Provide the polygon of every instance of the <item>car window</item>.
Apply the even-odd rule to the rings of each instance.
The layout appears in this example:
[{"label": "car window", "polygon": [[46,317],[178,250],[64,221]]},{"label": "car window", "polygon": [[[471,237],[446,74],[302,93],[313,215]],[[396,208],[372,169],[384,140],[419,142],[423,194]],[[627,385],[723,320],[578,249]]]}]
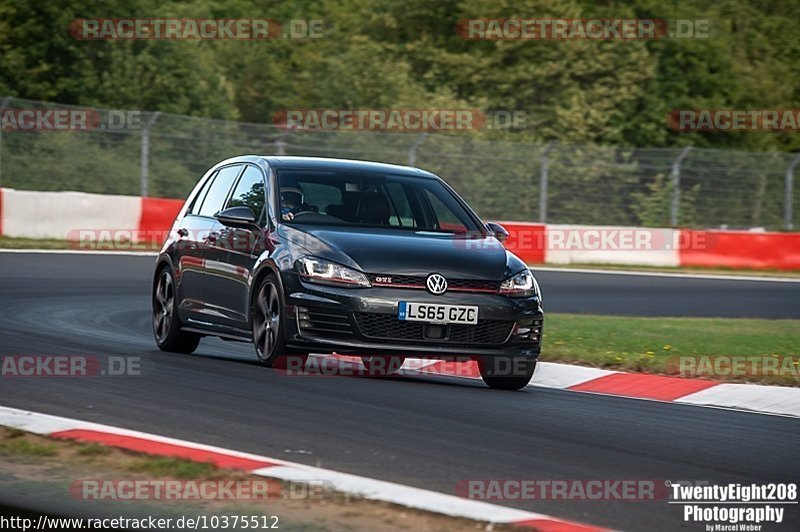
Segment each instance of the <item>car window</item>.
[{"label": "car window", "polygon": [[216,176],[217,172],[213,172],[215,173],[207,179],[204,183],[201,189],[193,200],[191,205],[188,211],[189,214],[197,215],[199,212],[202,205],[203,200],[211,184],[214,180]]},{"label": "car window", "polygon": [[201,216],[206,216],[211,217],[222,209],[226,199],[236,177],[241,169],[241,165],[233,165],[221,169],[211,184],[205,197],[198,213]]},{"label": "car window", "polygon": [[440,197],[435,194],[429,189],[425,189],[425,195],[436,219],[435,224],[436,228],[441,230],[457,232],[457,233],[466,232],[467,230],[463,223],[448,205],[445,204]]},{"label": "car window", "polygon": [[481,231],[475,219],[451,191],[437,179],[422,177],[347,170],[279,169],[277,173],[280,190],[281,219],[284,223],[301,224],[351,225],[417,231],[429,231],[462,234],[472,231]]},{"label": "car window", "polygon": [[402,184],[395,182],[388,182],[384,187],[385,191],[390,203],[391,213],[389,220],[389,225],[403,227],[416,227],[417,225],[408,197]]},{"label": "car window", "polygon": [[303,189],[304,195],[303,203],[313,207],[319,212],[326,212],[330,205],[340,205],[342,202],[342,191],[338,187],[322,183],[306,183]]},{"label": "car window", "polygon": [[248,206],[259,220],[265,203],[265,183],[263,174],[260,169],[254,166],[248,165],[238,182],[225,208],[240,206]]}]

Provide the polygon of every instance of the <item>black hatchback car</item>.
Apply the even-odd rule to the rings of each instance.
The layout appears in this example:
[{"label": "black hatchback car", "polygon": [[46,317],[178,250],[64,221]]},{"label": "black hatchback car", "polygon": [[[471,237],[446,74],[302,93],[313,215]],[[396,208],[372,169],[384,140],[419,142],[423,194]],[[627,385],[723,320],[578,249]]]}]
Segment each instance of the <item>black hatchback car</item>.
[{"label": "black hatchback car", "polygon": [[530,382],[540,351],[543,319],[541,295],[537,282],[525,264],[501,245],[508,233],[498,224],[484,223],[446,183],[434,174],[415,168],[363,161],[283,156],[244,156],[225,160],[209,170],[196,185],[179,214],[157,259],[152,294],[154,335],[159,348],[166,351],[193,353],[203,335],[253,342],[259,361],[270,367],[303,366],[309,353],[342,353],[360,356],[366,368],[376,373],[388,373],[400,367],[406,357],[476,359],[483,380],[492,388],[520,389]]}]

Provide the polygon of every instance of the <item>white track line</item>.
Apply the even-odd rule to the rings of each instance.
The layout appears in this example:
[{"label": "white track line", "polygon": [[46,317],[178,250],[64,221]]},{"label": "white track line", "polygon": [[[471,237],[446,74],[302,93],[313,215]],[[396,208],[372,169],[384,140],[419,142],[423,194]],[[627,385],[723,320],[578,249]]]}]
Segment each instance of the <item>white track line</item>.
[{"label": "white track line", "polygon": [[130,256],[157,256],[159,252],[143,251],[131,251],[91,250],[53,249],[55,250],[43,249],[15,249],[8,248],[4,249],[0,249],[0,253],[35,254],[73,255],[107,255]]},{"label": "white track line", "polygon": [[373,500],[387,502],[434,513],[500,524],[509,524],[536,521],[564,532],[577,531],[600,531],[605,529],[571,522],[546,515],[507,507],[448,494],[286,461],[207,445],[99,424],[8,407],[0,406],[0,424],[43,435],[80,429],[131,437],[169,444],[185,448],[209,451],[214,453],[276,464],[252,470],[251,474],[300,483],[307,483],[311,481],[329,483],[338,491]]},{"label": "white track line", "polygon": [[675,400],[677,403],[697,405],[711,405],[726,408],[787,416],[800,417],[800,389],[792,387],[771,386],[731,383],[722,383],[716,386],[687,395]]}]

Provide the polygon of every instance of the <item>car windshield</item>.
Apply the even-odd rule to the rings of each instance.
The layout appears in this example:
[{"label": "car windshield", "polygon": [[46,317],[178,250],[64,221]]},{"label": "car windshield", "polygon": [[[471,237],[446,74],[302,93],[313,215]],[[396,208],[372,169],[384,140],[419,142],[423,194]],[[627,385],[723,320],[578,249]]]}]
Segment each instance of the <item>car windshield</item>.
[{"label": "car windshield", "polygon": [[356,173],[344,171],[326,171],[285,169],[278,171],[282,220],[286,223],[295,224],[358,226],[454,234],[464,234],[480,232],[480,228],[472,216],[449,190],[437,179],[374,173]]}]

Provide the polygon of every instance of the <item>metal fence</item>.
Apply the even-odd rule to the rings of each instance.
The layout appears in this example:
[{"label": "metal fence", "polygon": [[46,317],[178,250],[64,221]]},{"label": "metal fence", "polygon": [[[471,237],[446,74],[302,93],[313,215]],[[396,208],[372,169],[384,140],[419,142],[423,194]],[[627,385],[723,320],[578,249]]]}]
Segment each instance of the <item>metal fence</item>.
[{"label": "metal fence", "polygon": [[[641,226],[663,226],[792,229],[800,208],[800,199],[793,183],[800,154],[745,152],[691,148],[634,148],[523,143],[487,139],[481,135],[462,133],[407,133],[287,130],[271,125],[224,121],[177,115],[141,112],[134,127],[49,131],[23,131],[0,127],[0,186],[31,190],[62,190],[184,198],[201,174],[214,163],[230,156],[248,153],[323,156],[366,159],[419,166],[444,177],[485,219],[540,221],[549,223],[610,224]],[[6,98],[0,100],[0,111],[28,109],[77,109],[67,105]],[[94,109],[102,124],[119,111]]]}]

